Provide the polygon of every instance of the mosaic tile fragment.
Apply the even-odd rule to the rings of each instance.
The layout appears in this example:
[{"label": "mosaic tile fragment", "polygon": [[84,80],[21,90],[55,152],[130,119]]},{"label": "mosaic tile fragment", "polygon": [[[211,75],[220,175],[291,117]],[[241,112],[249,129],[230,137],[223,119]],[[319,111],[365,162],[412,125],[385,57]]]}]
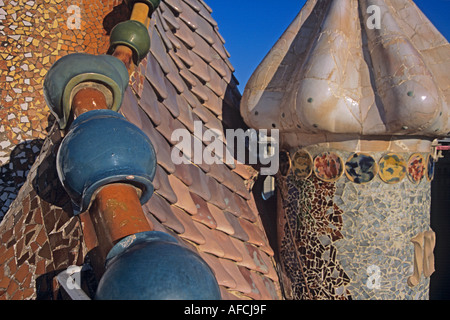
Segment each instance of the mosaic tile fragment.
[{"label": "mosaic tile fragment", "polygon": [[341,177],[344,171],[344,167],[343,162],[339,155],[333,152],[324,152],[315,157],[314,162],[314,172],[316,176],[320,179],[324,181],[329,182],[335,181]]},{"label": "mosaic tile fragment", "polygon": [[313,170],[313,163],[311,155],[306,151],[304,150],[298,150],[294,155],[292,159],[292,170],[295,176],[300,179],[304,179],[308,178],[311,174]]},{"label": "mosaic tile fragment", "polygon": [[435,162],[432,156],[430,154],[427,158],[427,179],[428,181],[432,181],[434,179],[435,169]]},{"label": "mosaic tile fragment", "polygon": [[345,173],[349,180],[353,182],[358,184],[371,182],[375,177],[378,171],[378,167],[376,161],[370,155],[362,153],[355,153],[349,157],[345,165]]},{"label": "mosaic tile fragment", "polygon": [[408,177],[412,183],[416,184],[420,183],[423,178],[424,178],[426,169],[425,166],[425,159],[421,154],[417,153],[415,153],[409,158],[408,163],[407,171]]},{"label": "mosaic tile fragment", "polygon": [[279,162],[280,166],[279,171],[281,175],[286,176],[290,169],[291,169],[292,163],[290,157],[289,152],[282,150],[279,154]]}]

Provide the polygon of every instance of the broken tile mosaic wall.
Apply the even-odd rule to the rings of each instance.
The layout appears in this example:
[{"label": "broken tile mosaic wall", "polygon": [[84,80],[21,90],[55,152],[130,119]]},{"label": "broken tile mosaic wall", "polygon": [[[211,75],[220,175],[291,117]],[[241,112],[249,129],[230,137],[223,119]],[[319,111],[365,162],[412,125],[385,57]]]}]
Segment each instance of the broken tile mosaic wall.
[{"label": "broken tile mosaic wall", "polygon": [[[87,2],[79,0],[68,1],[62,0],[16,0],[0,0],[0,152],[0,220],[7,211],[18,191],[25,181],[26,175],[20,174],[29,170],[53,121],[42,93],[42,86],[45,75],[50,66],[61,57],[74,52],[105,53],[108,47],[108,23],[125,17],[128,12],[126,6],[118,10],[112,9],[122,2],[117,0],[107,2],[96,0]],[[27,154],[25,159],[22,152]]]},{"label": "broken tile mosaic wall", "polygon": [[[336,157],[349,160],[346,165],[347,175],[343,175],[335,181],[324,181],[323,172],[327,172],[321,160],[318,173],[305,178],[296,175],[296,166],[285,176],[277,179],[282,199],[279,215],[282,222],[279,241],[281,261],[283,268],[283,281],[287,297],[297,299],[428,299],[429,279],[422,276],[418,285],[412,288],[408,286],[407,280],[414,272],[414,246],[411,239],[420,233],[430,230],[430,208],[431,200],[430,181],[424,177],[422,159],[427,159],[428,154],[409,153],[385,155],[381,152],[370,153],[363,156],[334,150],[332,160],[329,164],[331,177],[335,175]],[[408,172],[418,172],[413,179],[406,177],[406,167],[403,168],[402,158],[409,159]],[[388,177],[374,174],[377,160],[390,176]],[[355,179],[355,172],[366,172],[357,179],[367,176],[363,182]],[[311,154],[313,158],[318,154],[323,159],[323,153],[313,150]]]},{"label": "broken tile mosaic wall", "polygon": [[11,209],[2,222],[1,226],[0,257],[0,300],[47,299],[54,299],[57,292],[54,278],[58,273],[71,265],[82,263],[86,251],[82,239],[83,233],[80,221],[71,217],[67,206],[70,206],[70,199],[64,191],[57,178],[55,163],[56,154],[61,138],[61,133],[55,128],[51,132],[50,136],[42,146],[42,153],[38,156],[18,197],[11,205]]}]

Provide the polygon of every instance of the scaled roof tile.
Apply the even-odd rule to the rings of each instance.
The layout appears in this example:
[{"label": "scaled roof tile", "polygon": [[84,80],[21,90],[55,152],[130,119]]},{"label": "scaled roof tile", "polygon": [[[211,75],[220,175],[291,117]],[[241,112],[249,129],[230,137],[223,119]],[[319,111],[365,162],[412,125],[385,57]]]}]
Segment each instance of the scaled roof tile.
[{"label": "scaled roof tile", "polygon": [[196,215],[193,215],[192,219],[199,222],[204,224],[210,228],[212,229],[216,229],[217,227],[217,223],[213,217],[209,209],[206,201],[196,194],[195,194],[191,192],[191,196],[198,210]]},{"label": "scaled roof tile", "polygon": [[182,8],[181,5],[180,0],[169,0],[165,1],[165,3],[178,14],[182,12]]},{"label": "scaled roof tile", "polygon": [[245,231],[249,236],[249,242],[258,246],[264,251],[271,255],[275,254],[274,253],[273,250],[267,243],[267,238],[265,234],[261,229],[259,226],[244,219],[240,219],[240,224]]},{"label": "scaled roof tile", "polygon": [[177,197],[177,201],[175,205],[185,210],[190,214],[193,215],[197,214],[198,209],[193,201],[189,191],[189,187],[180,180],[173,175],[169,175],[168,178],[170,185],[174,192]]},{"label": "scaled roof tile", "polygon": [[232,236],[245,242],[249,241],[250,239],[249,235],[246,232],[242,227],[240,219],[239,219],[231,213],[227,211],[223,211],[223,215],[232,228],[233,231]]},{"label": "scaled roof tile", "polygon": [[184,43],[186,44],[189,49],[192,49],[196,44],[194,39],[192,36],[192,32],[189,28],[183,21],[179,20],[179,28],[174,31],[174,35]]},{"label": "scaled roof tile", "polygon": [[158,182],[159,187],[156,191],[170,203],[175,204],[178,200],[177,196],[172,188],[170,183],[168,179],[168,175],[166,171],[160,166],[158,165],[156,169],[155,180],[159,181]]},{"label": "scaled roof tile", "polygon": [[147,57],[148,63],[147,61],[147,66],[146,75],[147,79],[156,91],[156,94],[163,99],[167,99],[168,95],[165,81],[165,77],[163,72],[157,61],[150,53]]},{"label": "scaled roof tile", "polygon": [[139,100],[139,104],[141,107],[147,114],[155,125],[155,126],[159,126],[162,120],[161,115],[159,111],[160,107],[160,103],[154,91],[151,87],[149,81],[144,81],[143,86],[142,94]]},{"label": "scaled roof tile", "polygon": [[202,198],[207,201],[208,201],[212,198],[211,192],[208,188],[208,184],[207,182],[208,178],[202,170],[198,167],[192,164],[188,164],[187,167],[193,180],[195,182],[188,186],[191,192],[196,194]]},{"label": "scaled roof tile", "polygon": [[230,235],[234,235],[235,231],[232,225],[228,220],[225,215],[222,209],[219,208],[211,203],[207,203],[207,206],[211,215],[215,221],[216,223],[216,229],[220,230]]},{"label": "scaled roof tile", "polygon": [[215,237],[214,229],[210,229],[204,225],[195,221],[194,220],[194,224],[205,239],[206,240],[204,244],[199,245],[199,250],[205,252],[209,253],[221,258],[225,256],[225,252],[218,238]]},{"label": "scaled roof tile", "polygon": [[252,277],[252,272],[248,269],[242,266],[239,266],[238,268],[242,275],[245,279],[249,285],[251,289],[250,292],[246,293],[245,295],[253,299],[258,300],[262,300],[263,298],[259,287]]},{"label": "scaled roof tile", "polygon": [[179,234],[183,234],[185,232],[185,228],[176,215],[173,213],[172,208],[164,199],[155,194],[144,206],[144,210],[148,210],[148,212],[155,216],[163,225],[173,230]]},{"label": "scaled roof tile", "polygon": [[250,272],[250,275],[253,280],[253,281],[261,295],[261,299],[264,300],[273,300],[273,297],[271,291],[269,291],[269,289],[264,281],[264,279],[261,275],[261,274],[254,272]]},{"label": "scaled roof tile", "polygon": [[225,233],[221,231],[215,230],[211,229],[213,230],[211,230],[214,236],[219,242],[221,246],[224,250],[224,254],[223,258],[226,259],[230,260],[234,262],[239,262],[243,260],[243,258],[242,254],[236,247],[233,243],[230,236]]},{"label": "scaled roof tile", "polygon": [[236,282],[234,279],[226,270],[222,265],[219,258],[205,252],[201,252],[199,253],[203,260],[211,267],[215,274],[216,279],[219,285],[228,288],[232,289],[236,287]]},{"label": "scaled roof tile", "polygon": [[183,225],[184,227],[184,232],[179,234],[181,238],[191,241],[197,244],[202,245],[206,243],[206,239],[194,224],[194,222],[189,214],[183,210],[174,206],[170,206],[174,214]]},{"label": "scaled roof tile", "polygon": [[244,294],[248,294],[251,293],[252,288],[240,271],[239,268],[233,261],[224,259],[220,259],[220,262],[226,271],[232,276],[235,281],[236,285],[233,289],[240,292]]}]

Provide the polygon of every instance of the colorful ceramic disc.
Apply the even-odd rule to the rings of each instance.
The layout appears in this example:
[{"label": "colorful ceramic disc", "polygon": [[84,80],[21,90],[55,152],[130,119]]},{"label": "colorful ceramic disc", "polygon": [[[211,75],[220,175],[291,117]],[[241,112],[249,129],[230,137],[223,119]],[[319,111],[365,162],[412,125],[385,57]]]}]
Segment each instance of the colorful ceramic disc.
[{"label": "colorful ceramic disc", "polygon": [[314,171],[317,177],[322,180],[327,182],[331,182],[335,181],[341,177],[344,171],[344,167],[342,159],[335,153],[331,152],[325,152],[318,155],[314,160]]},{"label": "colorful ceramic disc", "polygon": [[408,162],[407,173],[410,180],[415,184],[419,184],[425,175],[425,171],[426,165],[425,158],[420,154],[416,153],[411,156]]},{"label": "colorful ceramic disc", "polygon": [[312,171],[313,163],[311,155],[308,152],[304,150],[298,150],[294,155],[292,161],[292,171],[296,177],[302,179],[306,179],[311,175]]},{"label": "colorful ceramic disc", "polygon": [[369,155],[361,153],[355,153],[348,159],[345,165],[346,175],[349,179],[355,183],[360,184],[367,183],[373,180],[377,173],[378,167],[376,161]]},{"label": "colorful ceramic disc", "polygon": [[432,156],[430,155],[429,154],[427,161],[427,177],[428,181],[432,181],[434,179],[435,167],[435,162]]},{"label": "colorful ceramic disc", "polygon": [[280,173],[282,176],[286,176],[288,173],[291,167],[291,161],[290,157],[289,152],[283,150],[283,151],[280,152],[279,157],[279,169]]},{"label": "colorful ceramic disc", "polygon": [[391,153],[387,154],[380,159],[379,166],[379,175],[381,179],[385,182],[389,184],[394,184],[399,182],[405,178],[406,174],[406,163],[404,159],[400,156],[396,154]]}]

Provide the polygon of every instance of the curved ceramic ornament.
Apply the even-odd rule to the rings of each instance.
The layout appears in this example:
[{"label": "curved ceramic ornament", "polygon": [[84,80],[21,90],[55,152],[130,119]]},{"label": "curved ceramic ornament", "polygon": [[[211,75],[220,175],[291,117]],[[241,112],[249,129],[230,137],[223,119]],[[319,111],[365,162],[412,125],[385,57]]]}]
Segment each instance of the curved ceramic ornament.
[{"label": "curved ceramic ornament", "polygon": [[353,182],[358,184],[362,184],[367,183],[373,180],[377,174],[378,170],[378,166],[374,158],[368,154],[360,153],[355,153],[349,157],[345,165],[345,173],[349,180]]},{"label": "curved ceramic ornament", "polygon": [[333,182],[339,179],[343,175],[344,169],[344,165],[342,159],[336,153],[332,152],[323,152],[317,156],[314,160],[314,172],[317,177],[322,180],[326,182]]},{"label": "curved ceramic ornament", "polygon": [[427,180],[431,182],[434,178],[435,168],[435,162],[432,156],[430,154],[427,159]]},{"label": "curved ceramic ornament", "polygon": [[385,182],[389,184],[393,184],[397,183],[401,181],[405,178],[406,174],[406,163],[404,159],[399,155],[392,153],[390,153],[385,155],[380,159],[379,164],[379,175],[381,179]]},{"label": "curved ceramic ornament", "polygon": [[412,183],[417,184],[419,184],[424,177],[425,175],[426,167],[426,163],[425,159],[421,154],[417,153],[416,153],[412,155],[411,156],[408,162],[407,172],[408,176],[408,177]]},{"label": "curved ceramic ornament", "polygon": [[311,175],[313,168],[313,163],[311,155],[306,151],[304,150],[298,150],[294,155],[292,161],[292,171],[295,177],[301,179],[306,179]]}]

